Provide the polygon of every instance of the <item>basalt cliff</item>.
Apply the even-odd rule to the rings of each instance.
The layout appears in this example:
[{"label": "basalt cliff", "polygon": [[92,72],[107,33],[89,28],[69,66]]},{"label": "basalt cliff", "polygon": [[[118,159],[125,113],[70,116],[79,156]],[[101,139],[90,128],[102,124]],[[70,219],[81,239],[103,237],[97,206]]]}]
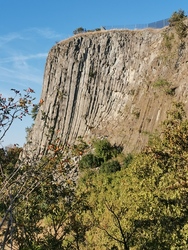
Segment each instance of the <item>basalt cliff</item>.
[{"label": "basalt cliff", "polygon": [[82,33],[57,43],[49,52],[44,73],[44,79],[39,111],[36,118],[35,123],[29,136],[28,141],[24,147],[24,151],[41,155],[47,152],[49,144],[58,136],[63,144],[68,143],[74,143],[78,136],[84,137],[86,141],[94,137],[107,137],[110,142],[122,145],[125,153],[141,150],[147,143],[149,134],[155,131],[166,117],[167,111],[171,109],[173,102],[184,102],[186,110],[188,91],[188,41],[186,37],[180,39],[173,28],[166,27],[162,29],[126,30],[113,30]]}]

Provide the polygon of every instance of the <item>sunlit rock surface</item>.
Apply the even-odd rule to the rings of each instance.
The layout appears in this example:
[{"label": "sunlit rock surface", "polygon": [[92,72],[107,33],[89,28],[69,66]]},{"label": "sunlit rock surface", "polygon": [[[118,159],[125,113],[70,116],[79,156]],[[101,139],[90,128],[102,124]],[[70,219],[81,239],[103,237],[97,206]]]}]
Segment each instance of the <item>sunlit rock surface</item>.
[{"label": "sunlit rock surface", "polygon": [[29,137],[28,142],[24,148],[24,152],[31,154],[42,155],[47,152],[49,146],[55,138],[59,137],[63,144],[67,143],[72,144],[78,136],[83,136],[87,141],[94,137],[106,137],[113,143],[122,144],[125,152],[139,151],[148,142],[148,135],[156,129],[166,117],[166,113],[171,107],[173,101],[183,101],[186,105],[188,91],[187,87],[188,73],[187,69],[188,63],[187,37],[182,43],[175,34],[171,42],[171,49],[167,43],[166,36],[170,36],[175,31],[171,31],[169,27],[156,30],[152,29],[138,30],[115,30],[94,32],[79,34],[56,44],[49,53],[46,63],[40,109]]}]

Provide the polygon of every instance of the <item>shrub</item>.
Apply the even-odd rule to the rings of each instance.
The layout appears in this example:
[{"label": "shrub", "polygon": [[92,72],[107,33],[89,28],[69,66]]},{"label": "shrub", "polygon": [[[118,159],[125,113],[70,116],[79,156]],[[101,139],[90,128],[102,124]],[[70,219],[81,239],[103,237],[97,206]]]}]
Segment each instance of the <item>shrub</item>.
[{"label": "shrub", "polygon": [[175,27],[177,33],[180,39],[182,39],[186,37],[187,35],[187,27],[185,23],[184,25],[184,23],[180,21],[180,22],[177,23]]},{"label": "shrub", "polygon": [[158,80],[154,82],[154,87],[163,87],[168,86],[171,84],[165,79],[158,79]]},{"label": "shrub", "polygon": [[174,12],[170,18],[169,17],[168,23],[169,21],[169,26],[174,27],[180,39],[185,38],[187,34],[186,29],[187,31],[187,27],[185,23],[183,22],[187,16],[185,14],[183,10],[179,10],[178,12]]},{"label": "shrub", "polygon": [[103,161],[107,161],[115,157],[122,152],[123,148],[121,145],[115,145],[117,144],[111,145],[110,142],[106,139],[98,139],[100,140],[96,140],[93,142],[93,146],[95,150],[95,155],[98,157],[103,159]]},{"label": "shrub", "polygon": [[175,88],[170,88],[166,89],[165,94],[166,92],[166,95],[174,96],[175,94],[175,92],[176,88],[174,87]]},{"label": "shrub", "polygon": [[94,141],[93,145],[95,149],[95,153],[97,157],[101,158],[105,161],[106,161],[112,158],[113,156],[113,148],[110,143],[107,139],[101,139],[103,140],[98,140]]},{"label": "shrub", "polygon": [[126,168],[130,165],[133,160],[133,155],[129,153],[129,155],[128,153],[124,160],[124,164],[123,162],[124,167],[126,167]]},{"label": "shrub", "polygon": [[111,151],[112,149],[112,153],[113,157],[117,157],[117,155],[119,155],[123,150],[123,146],[114,144],[114,146],[113,144]]},{"label": "shrub", "polygon": [[113,161],[104,162],[101,166],[100,168],[100,172],[103,173],[114,173],[121,170],[121,166],[119,162],[117,160],[113,160]]},{"label": "shrub", "polygon": [[74,35],[85,32],[85,29],[82,27],[80,27],[75,30],[73,32]]},{"label": "shrub", "polygon": [[164,34],[164,44],[167,49],[170,50],[172,49],[173,42],[174,36],[174,34],[169,35],[165,33]]},{"label": "shrub", "polygon": [[168,80],[163,79],[159,79],[155,82],[154,83],[154,87],[158,87],[163,89],[166,95],[174,96],[175,94],[176,87],[172,87],[171,85],[172,84],[167,81]]},{"label": "shrub", "polygon": [[32,109],[31,112],[31,116],[34,121],[35,121],[37,115],[39,110],[39,104],[34,104]]},{"label": "shrub", "polygon": [[140,115],[140,110],[136,108],[134,108],[132,112],[132,114],[136,117],[134,118],[139,119]]},{"label": "shrub", "polygon": [[179,11],[175,11],[169,19],[168,22],[169,22],[169,26],[176,26],[177,22],[183,21],[186,17],[185,13],[184,11],[180,9]]},{"label": "shrub", "polygon": [[101,158],[99,158],[96,156],[90,153],[91,154],[88,154],[82,157],[82,158],[79,162],[79,168],[82,170],[90,168],[95,168],[100,166],[103,161]]}]

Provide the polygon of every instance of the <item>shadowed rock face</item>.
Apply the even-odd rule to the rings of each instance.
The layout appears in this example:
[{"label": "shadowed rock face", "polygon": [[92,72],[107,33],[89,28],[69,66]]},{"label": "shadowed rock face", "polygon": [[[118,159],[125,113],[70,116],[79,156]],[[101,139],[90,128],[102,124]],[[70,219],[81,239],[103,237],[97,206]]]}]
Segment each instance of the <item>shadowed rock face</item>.
[{"label": "shadowed rock face", "polygon": [[[172,47],[170,50],[165,44],[164,37],[164,33],[169,34],[172,32],[168,27],[161,30],[152,30],[130,31],[126,30],[116,31],[108,31],[80,34],[59,43],[54,46],[49,53],[46,64],[43,87],[41,98],[42,102],[41,106],[27,144],[24,146],[25,151],[38,154],[44,154],[47,150],[48,146],[57,135],[63,143],[73,143],[78,136],[83,136],[87,140],[94,136],[107,136],[112,143],[123,144],[125,153],[134,150],[139,150],[147,143],[148,133],[153,132],[166,116],[166,112],[170,109],[172,101],[181,101],[185,102],[188,93],[186,84],[188,75],[187,70],[187,64],[188,60],[187,51],[187,40],[182,47],[176,36],[172,42]],[[169,84],[160,86],[155,83],[160,81],[165,78]]]}]

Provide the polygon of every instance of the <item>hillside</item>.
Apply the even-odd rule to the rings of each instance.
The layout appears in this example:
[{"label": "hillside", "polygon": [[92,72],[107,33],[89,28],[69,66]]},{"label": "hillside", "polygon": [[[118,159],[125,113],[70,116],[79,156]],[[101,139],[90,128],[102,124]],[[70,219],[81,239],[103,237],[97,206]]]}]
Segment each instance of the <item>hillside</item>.
[{"label": "hillside", "polygon": [[92,32],[78,34],[66,40],[59,42],[50,50],[46,63],[40,108],[27,144],[24,148],[25,152],[38,155],[47,152],[48,145],[58,136],[63,143],[73,143],[78,136],[84,137],[87,141],[94,137],[107,137],[110,142],[123,145],[125,153],[141,150],[147,143],[149,134],[155,131],[166,117],[166,112],[170,109],[173,102],[182,101],[186,106],[188,92],[187,85],[188,41],[186,37],[180,37],[174,27],[166,27],[161,29],[127,30],[112,30]]}]

